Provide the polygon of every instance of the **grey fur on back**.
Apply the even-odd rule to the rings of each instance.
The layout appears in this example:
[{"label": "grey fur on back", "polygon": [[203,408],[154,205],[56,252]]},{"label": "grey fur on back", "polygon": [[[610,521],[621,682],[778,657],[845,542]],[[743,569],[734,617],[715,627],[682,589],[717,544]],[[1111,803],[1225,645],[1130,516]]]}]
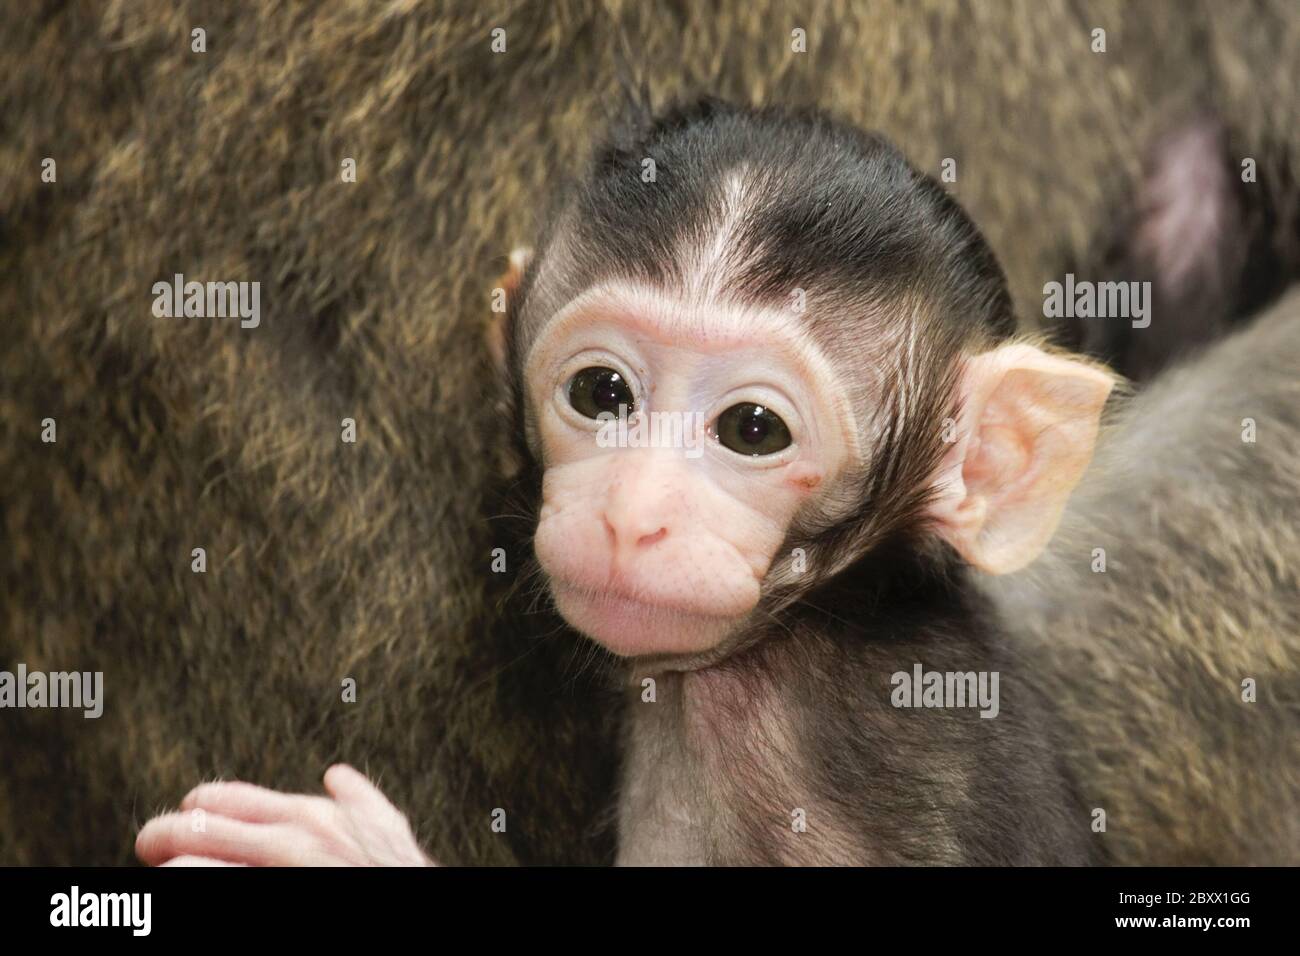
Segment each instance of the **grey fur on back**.
[{"label": "grey fur on back", "polygon": [[[982,581],[1039,668],[1068,728],[1067,757],[1086,807],[1106,810],[1106,832],[1099,835],[1112,861],[1123,864],[1300,864],[1300,533],[1295,522],[1300,489],[1300,292],[1297,288],[1248,328],[1158,379],[1149,389],[1123,403],[1047,554],[1020,575]],[[1095,548],[1105,549],[1106,573],[1092,571]],[[1243,702],[1243,680],[1255,680],[1257,701]],[[1244,418],[1256,422],[1256,442],[1243,442]]]}]

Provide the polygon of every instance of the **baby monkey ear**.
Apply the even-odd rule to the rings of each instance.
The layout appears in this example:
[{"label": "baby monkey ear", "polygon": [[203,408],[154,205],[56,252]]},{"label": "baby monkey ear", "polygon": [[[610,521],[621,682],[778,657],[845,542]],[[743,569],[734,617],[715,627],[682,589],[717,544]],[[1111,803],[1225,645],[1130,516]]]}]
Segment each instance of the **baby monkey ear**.
[{"label": "baby monkey ear", "polygon": [[1102,409],[1117,379],[1094,365],[1041,350],[1029,344],[1015,342],[967,359],[960,386],[961,409],[954,433],[955,439],[940,469],[930,515],[939,533],[972,565],[993,575],[1013,572],[1032,562],[1044,549],[1059,524],[1068,497],[1082,477],[1092,457],[1099,430]]},{"label": "baby monkey ear", "polygon": [[519,247],[510,252],[508,266],[493,289],[493,310],[486,334],[488,349],[497,371],[504,376],[506,372],[507,350],[506,324],[510,301],[516,294],[524,273],[532,256],[532,249]]}]

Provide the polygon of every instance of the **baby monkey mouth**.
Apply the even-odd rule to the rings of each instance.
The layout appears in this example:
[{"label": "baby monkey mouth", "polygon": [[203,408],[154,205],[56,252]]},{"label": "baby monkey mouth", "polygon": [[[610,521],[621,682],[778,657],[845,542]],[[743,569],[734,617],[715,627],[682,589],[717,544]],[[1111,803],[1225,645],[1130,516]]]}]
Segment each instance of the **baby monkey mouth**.
[{"label": "baby monkey mouth", "polygon": [[742,624],[749,613],[722,615],[702,610],[698,603],[639,592],[624,585],[595,587],[576,585],[554,577],[551,586],[557,609],[571,626],[620,657],[635,658],[696,654],[718,645],[724,637]]}]

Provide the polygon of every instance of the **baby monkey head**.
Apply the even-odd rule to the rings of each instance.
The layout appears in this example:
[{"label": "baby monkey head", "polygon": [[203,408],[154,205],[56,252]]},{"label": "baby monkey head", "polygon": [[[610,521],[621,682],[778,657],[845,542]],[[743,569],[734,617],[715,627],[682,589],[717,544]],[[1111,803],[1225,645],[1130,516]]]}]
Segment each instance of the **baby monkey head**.
[{"label": "baby monkey head", "polygon": [[1013,340],[1014,320],[1001,269],[981,235],[955,201],[882,138],[811,112],[739,108],[707,99],[663,114],[624,121],[554,210],[510,297],[506,355],[524,432],[521,440],[541,479],[535,551],[558,609],[573,626],[620,656],[718,657],[817,585],[847,572],[886,541],[955,554],[993,574],[1019,568],[1042,550],[1088,460],[1111,376],[1090,365]]}]

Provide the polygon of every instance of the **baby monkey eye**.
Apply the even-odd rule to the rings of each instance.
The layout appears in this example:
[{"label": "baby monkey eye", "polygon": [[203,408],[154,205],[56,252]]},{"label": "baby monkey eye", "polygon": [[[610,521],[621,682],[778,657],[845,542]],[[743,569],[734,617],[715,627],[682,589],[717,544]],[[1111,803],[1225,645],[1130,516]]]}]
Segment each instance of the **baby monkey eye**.
[{"label": "baby monkey eye", "polygon": [[633,395],[624,378],[618,371],[607,367],[589,367],[579,371],[571,379],[568,388],[568,398],[572,407],[586,417],[595,419],[603,412],[618,415],[620,405],[625,406],[629,414],[633,408]]},{"label": "baby monkey eye", "polygon": [[740,403],[726,410],[718,418],[716,429],[717,437],[722,445],[739,454],[758,456],[774,454],[788,447],[792,442],[788,428],[781,418],[763,406],[751,403]]}]

